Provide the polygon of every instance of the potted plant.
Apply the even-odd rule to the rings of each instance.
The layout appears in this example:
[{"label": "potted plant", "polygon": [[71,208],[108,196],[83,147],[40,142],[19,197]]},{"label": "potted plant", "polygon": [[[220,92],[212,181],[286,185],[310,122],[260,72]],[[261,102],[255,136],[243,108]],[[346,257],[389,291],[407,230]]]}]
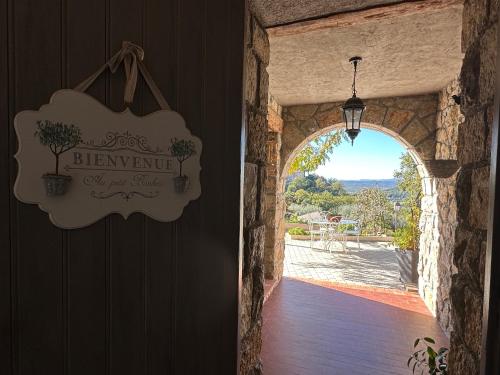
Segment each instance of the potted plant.
[{"label": "potted plant", "polygon": [[416,284],[418,281],[418,237],[419,239],[417,223],[412,222],[406,224],[404,227],[396,229],[394,236],[394,242],[396,246],[395,250],[399,268],[401,281],[405,284],[409,284],[411,283]]},{"label": "potted plant", "polygon": [[175,192],[180,193],[187,191],[188,185],[188,176],[184,175],[182,169],[183,163],[192,156],[196,154],[196,151],[194,142],[189,140],[178,140],[175,138],[171,140],[171,144],[170,149],[171,155],[177,159],[179,163],[179,175],[174,178],[174,186]]},{"label": "potted plant", "polygon": [[81,131],[76,125],[69,125],[58,122],[53,122],[49,120],[37,121],[37,128],[35,135],[39,140],[41,144],[49,148],[55,158],[55,173],[47,173],[42,176],[46,190],[47,196],[60,196],[65,194],[72,179],[72,176],[62,175],[59,174],[59,161],[62,154],[77,146],[81,141]]},{"label": "potted plant", "polygon": [[448,375],[448,367],[447,356],[449,349],[444,347],[442,347],[436,352],[430,344],[435,344],[435,340],[429,337],[425,337],[423,338],[417,338],[414,343],[414,348],[415,350],[420,343],[420,348],[413,353],[409,358],[407,362],[407,366],[412,368],[413,375],[417,369],[421,369],[421,374],[423,374],[425,370],[428,370],[428,374],[434,375],[437,374]]},{"label": "potted plant", "polygon": [[[421,212],[420,206],[422,195],[422,189],[421,180],[418,172],[417,167],[410,154],[406,153],[401,158],[400,169],[393,174],[398,181],[398,188],[405,196],[403,200],[402,205],[398,203],[394,205],[395,213],[395,225],[394,242],[396,246],[396,254],[400,271],[401,281],[405,284],[418,284],[418,264],[419,240],[420,236],[419,223]],[[397,228],[397,215],[400,214],[403,223],[403,227]]]}]

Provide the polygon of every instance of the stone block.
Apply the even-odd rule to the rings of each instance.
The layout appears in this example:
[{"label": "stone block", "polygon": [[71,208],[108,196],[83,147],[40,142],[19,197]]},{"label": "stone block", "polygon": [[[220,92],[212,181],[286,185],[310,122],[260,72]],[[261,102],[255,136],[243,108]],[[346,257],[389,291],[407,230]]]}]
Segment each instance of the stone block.
[{"label": "stone block", "polygon": [[253,287],[252,274],[248,274],[242,281],[241,297],[240,306],[241,306],[240,325],[239,329],[240,333],[240,337],[245,337],[246,333],[247,333],[252,321],[252,291]]},{"label": "stone block", "polygon": [[438,118],[438,112],[435,112],[431,114],[424,117],[419,117],[419,119],[420,123],[424,125],[426,129],[430,132],[435,132],[437,128]]},{"label": "stone block", "polygon": [[258,203],[256,219],[258,222],[262,222],[265,217],[265,204],[266,200],[265,187],[267,172],[265,165],[260,165],[258,173],[259,173],[258,179],[257,190],[257,197]]},{"label": "stone block", "polygon": [[484,273],[484,266],[482,259],[486,250],[484,233],[480,231],[473,231],[467,226],[463,224],[459,224],[456,229],[455,246],[453,257],[453,261],[457,268],[462,279],[466,280],[469,287],[479,290],[482,290],[481,286]]},{"label": "stone block", "polygon": [[247,151],[246,160],[255,163],[265,163],[266,159],[267,141],[267,117],[259,113],[254,112],[249,109],[247,111]]},{"label": "stone block", "polygon": [[[306,136],[301,129],[297,126],[297,122],[286,122],[285,125],[281,140],[282,140],[282,150],[283,152],[283,146],[291,152],[306,138]],[[286,161],[286,157],[283,157],[284,153],[282,152],[281,157],[282,162]]]},{"label": "stone block", "polygon": [[334,106],[328,110],[323,111],[319,112],[315,115],[319,128],[324,128],[332,126],[343,122],[343,114],[341,108]]},{"label": "stone block", "polygon": [[472,171],[471,182],[471,189],[469,209],[469,217],[470,225],[480,229],[486,230],[488,223],[488,212],[489,190],[489,186],[490,168],[488,167],[479,168]]},{"label": "stone block", "polygon": [[318,109],[318,113],[323,112],[330,111],[336,108],[338,108],[343,104],[341,103],[323,103],[322,105],[321,103]]},{"label": "stone block", "polygon": [[252,27],[252,45],[253,49],[263,64],[267,66],[269,64],[270,56],[270,48],[268,36],[266,31],[262,28],[254,16],[253,18]]},{"label": "stone block", "polygon": [[382,125],[383,122],[387,111],[387,107],[379,105],[374,104],[372,105],[368,105],[368,103],[364,114],[363,115],[362,121],[368,123],[375,125]]},{"label": "stone block", "polygon": [[483,297],[482,292],[466,287],[464,293],[464,299],[463,301],[465,309],[464,314],[465,317],[464,322],[464,337],[467,337],[468,347],[475,353],[480,353],[481,349],[482,331],[482,313]]},{"label": "stone block", "polygon": [[415,112],[417,113],[420,118],[422,118],[430,116],[434,116],[434,119],[438,111],[439,99],[439,95],[433,94],[435,95],[428,95],[422,98],[421,100],[417,101],[418,105]]},{"label": "stone block", "polygon": [[462,332],[460,331],[456,331],[455,327],[455,331],[451,333],[450,345],[452,349],[448,357],[448,361],[450,365],[449,371],[451,375],[452,374],[474,375],[478,373],[479,365],[479,360],[477,356],[469,350],[467,346],[463,343]]},{"label": "stone block", "polygon": [[248,48],[245,52],[245,96],[245,100],[252,105],[255,105],[257,96],[258,74],[258,66],[257,61],[254,55]]},{"label": "stone block", "polygon": [[257,210],[257,195],[258,173],[258,165],[250,163],[245,163],[244,176],[244,218],[243,216],[244,224],[243,222],[244,227],[248,227],[255,222],[256,218]]},{"label": "stone block", "polygon": [[398,133],[405,127],[414,116],[414,112],[406,110],[401,110],[393,108],[389,108],[383,126]]},{"label": "stone block", "polygon": [[460,128],[458,134],[458,141],[457,156],[460,164],[465,165],[478,162],[485,160],[485,147],[486,141],[485,137],[488,131],[489,124],[485,123],[485,116],[484,111],[480,111],[470,112],[466,114],[465,122]]},{"label": "stone block", "polygon": [[251,311],[252,317],[252,321],[258,321],[262,314],[262,310],[264,299],[264,281],[265,283],[264,274],[264,255],[262,252],[262,256],[258,263],[256,263],[252,273],[253,286],[252,307]]},{"label": "stone block", "polygon": [[480,63],[480,56],[479,45],[476,45],[466,51],[460,75],[460,85],[462,89],[461,102],[461,108],[463,113],[466,114],[471,111],[468,109],[477,105],[479,101],[479,80],[481,64]]},{"label": "stone block", "polygon": [[488,0],[465,0],[464,3],[463,14],[464,14],[462,26],[462,51],[467,51],[478,38],[488,19]]},{"label": "stone block", "polygon": [[267,113],[268,119],[268,130],[274,132],[278,133],[282,133],[283,129],[283,120],[276,111],[270,108],[269,108]]},{"label": "stone block", "polygon": [[247,228],[244,231],[244,250],[243,269],[243,273],[244,277],[251,273],[254,268],[256,264],[262,264],[264,254],[265,234],[265,226],[263,225]]},{"label": "stone block", "polygon": [[279,104],[271,93],[269,93],[268,98],[268,107],[273,110],[280,116],[282,115],[282,106]]},{"label": "stone block", "polygon": [[492,102],[495,96],[496,74],[497,29],[496,24],[489,28],[480,39],[480,73],[479,77],[480,97],[480,104],[487,104]]},{"label": "stone block", "polygon": [[422,123],[418,118],[415,118],[401,131],[400,136],[407,141],[410,145],[415,145],[419,143],[429,135],[429,131]]},{"label": "stone block", "polygon": [[298,121],[298,126],[302,131],[302,133],[307,135],[311,135],[319,130],[320,128],[316,119],[314,118],[309,118],[309,119],[302,121]]},{"label": "stone block", "polygon": [[284,121],[287,122],[292,122],[297,120],[294,116],[292,112],[286,107],[284,107],[281,115]]},{"label": "stone block", "polygon": [[312,118],[316,112],[318,108],[318,105],[317,105],[311,104],[313,105],[302,105],[292,106],[287,108],[287,112],[290,112],[293,117],[298,120],[306,120]]},{"label": "stone block", "polygon": [[268,109],[268,100],[269,80],[269,76],[266,68],[261,62],[259,65],[259,101],[258,106],[262,113],[267,113]]},{"label": "stone block", "polygon": [[262,345],[262,321],[261,319],[258,321],[253,323],[249,329],[246,335],[242,338],[240,346],[241,357],[240,362],[240,375],[251,375],[256,374],[255,371],[256,366],[258,366],[259,362],[259,356],[261,351]]},{"label": "stone block", "polygon": [[500,0],[490,0],[490,14],[489,18],[490,20],[493,24],[497,22],[500,9]]},{"label": "stone block", "polygon": [[433,159],[435,155],[436,145],[435,140],[433,137],[430,137],[418,144],[418,146],[414,148],[422,159],[423,160],[431,160]]}]

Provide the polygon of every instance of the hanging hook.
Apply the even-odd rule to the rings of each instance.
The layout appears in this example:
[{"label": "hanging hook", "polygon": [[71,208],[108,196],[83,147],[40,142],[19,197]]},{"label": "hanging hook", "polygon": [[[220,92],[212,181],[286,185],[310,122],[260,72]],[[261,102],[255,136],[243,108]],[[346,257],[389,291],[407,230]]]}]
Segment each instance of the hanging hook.
[{"label": "hanging hook", "polygon": [[353,64],[354,68],[353,82],[352,87],[353,97],[356,97],[357,92],[356,89],[356,81],[357,69],[358,63],[362,61],[362,57],[358,56],[354,56],[349,59],[349,63],[350,62]]}]

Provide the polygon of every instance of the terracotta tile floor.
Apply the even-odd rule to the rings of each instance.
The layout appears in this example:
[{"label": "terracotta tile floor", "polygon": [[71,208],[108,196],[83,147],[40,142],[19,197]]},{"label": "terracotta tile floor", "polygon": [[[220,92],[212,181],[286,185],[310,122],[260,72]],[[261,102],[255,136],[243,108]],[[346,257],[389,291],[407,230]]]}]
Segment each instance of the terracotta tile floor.
[{"label": "terracotta tile floor", "polygon": [[436,338],[439,345],[448,345],[448,340],[418,296],[404,292],[383,290],[371,287],[363,288],[343,286],[329,282],[284,278],[275,289],[264,306],[264,321],[262,359],[264,367],[264,375],[353,375],[412,374],[405,365],[412,348],[412,343],[416,337],[429,336]]}]

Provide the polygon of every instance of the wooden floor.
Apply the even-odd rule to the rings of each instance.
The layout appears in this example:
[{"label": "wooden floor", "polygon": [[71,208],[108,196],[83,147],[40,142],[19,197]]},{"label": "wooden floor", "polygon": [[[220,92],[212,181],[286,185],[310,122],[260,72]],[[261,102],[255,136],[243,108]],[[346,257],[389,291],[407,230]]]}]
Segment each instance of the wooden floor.
[{"label": "wooden floor", "polygon": [[434,319],[418,296],[404,292],[383,290],[374,288],[354,288],[331,283],[284,278],[271,295],[264,306],[264,322],[262,359],[264,367],[264,375],[332,375],[370,375],[411,374],[406,365],[408,357],[412,352],[412,345],[416,337],[428,336],[436,338],[441,345],[448,346],[448,341]]}]

